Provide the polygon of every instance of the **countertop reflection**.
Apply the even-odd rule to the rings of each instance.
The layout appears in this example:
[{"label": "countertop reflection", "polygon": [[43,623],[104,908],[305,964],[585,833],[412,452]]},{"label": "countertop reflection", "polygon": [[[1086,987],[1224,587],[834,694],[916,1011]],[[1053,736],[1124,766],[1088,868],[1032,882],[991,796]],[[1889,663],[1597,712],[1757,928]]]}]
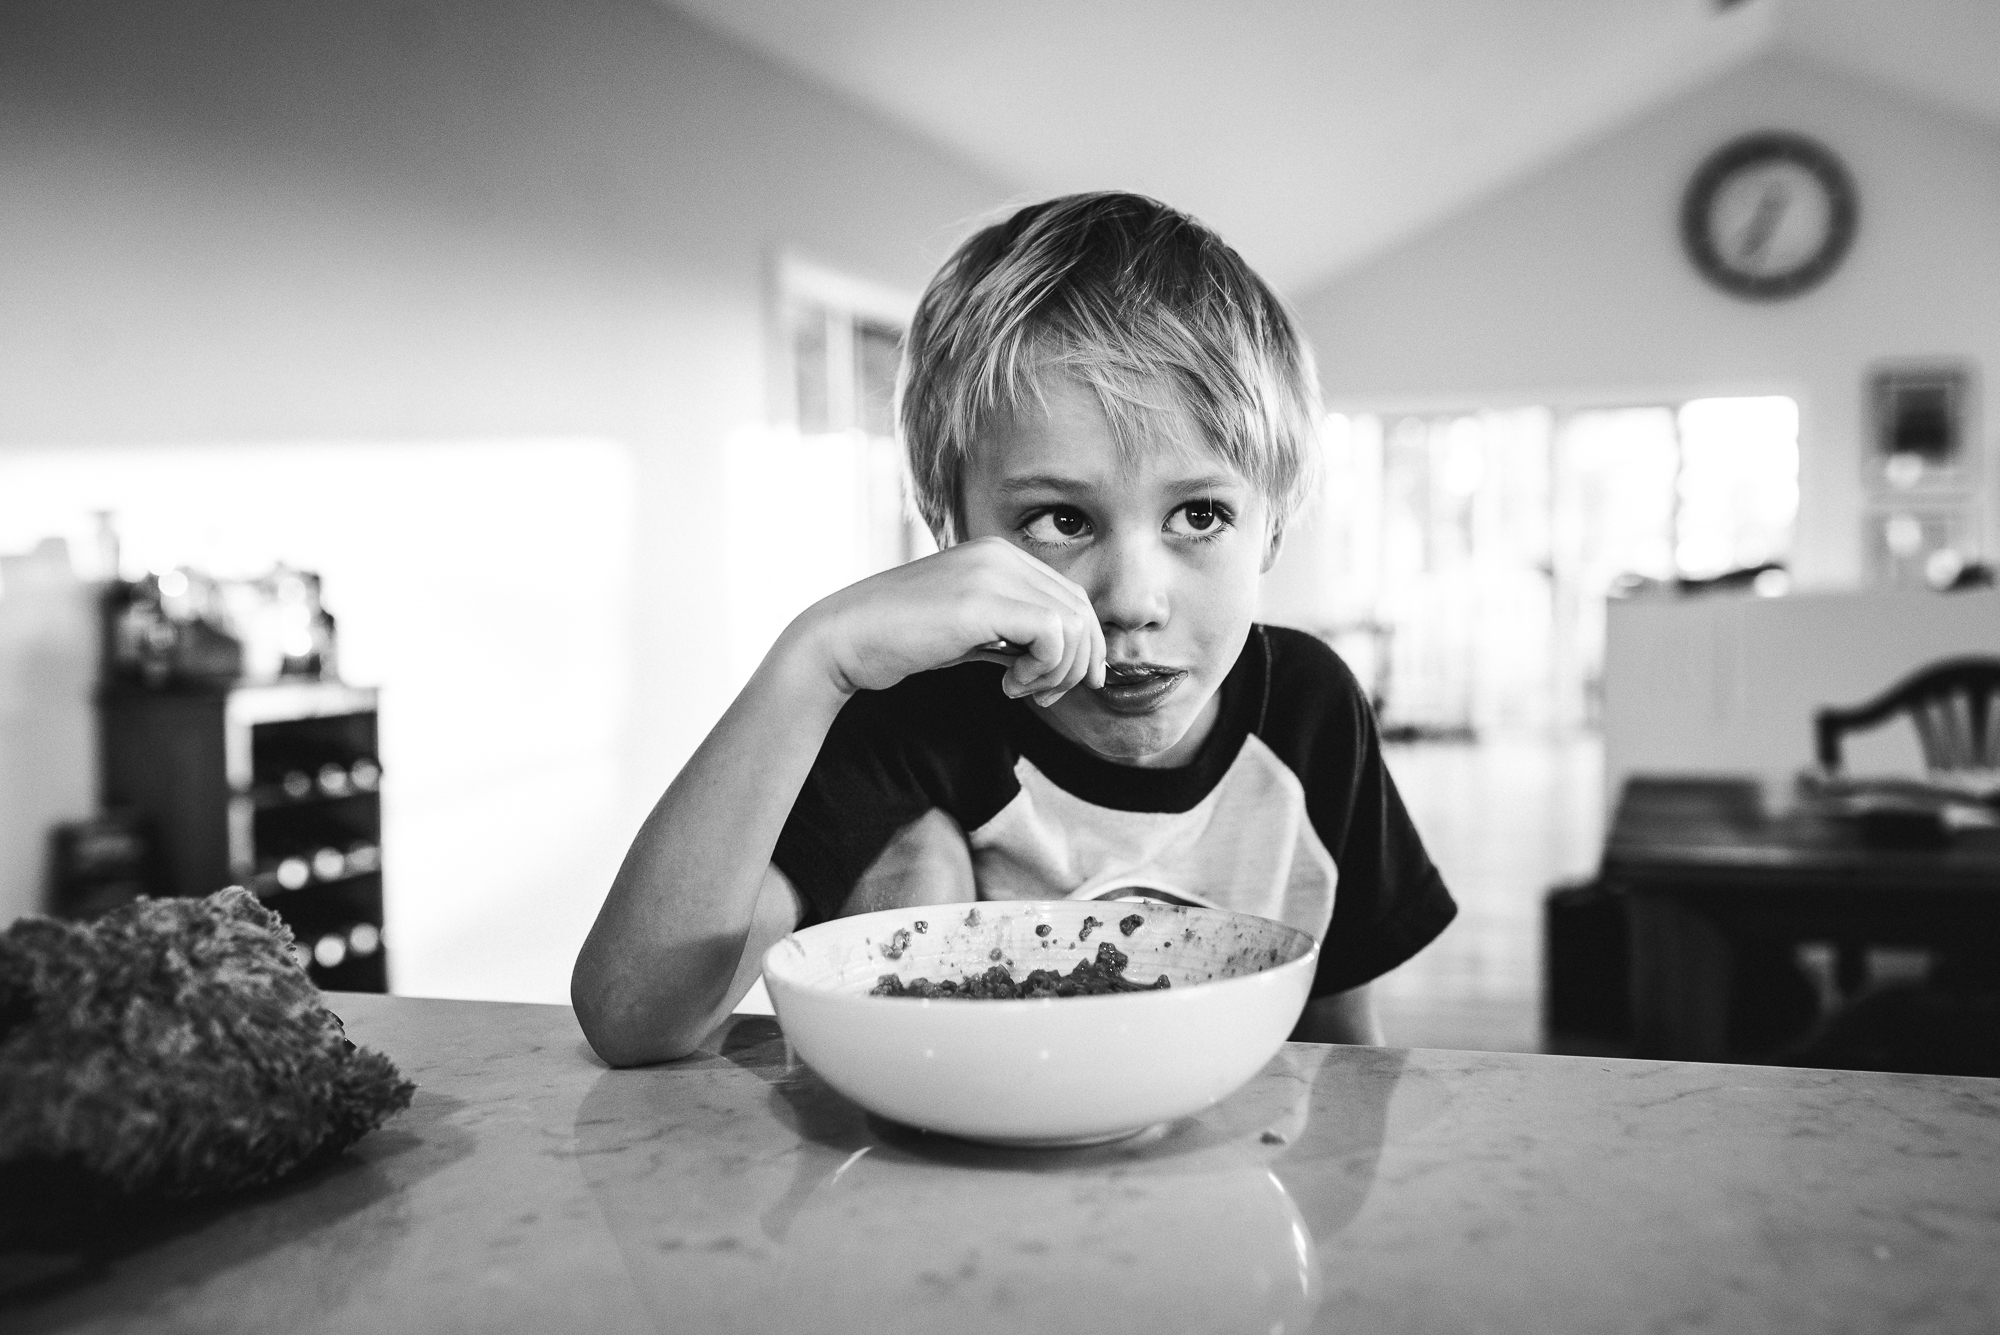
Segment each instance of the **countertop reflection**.
[{"label": "countertop reflection", "polygon": [[567,1008],[342,996],[331,999],[356,1041],[386,1050],[421,1087],[413,1109],[331,1169],[281,1191],[116,1244],[0,1315],[9,1329],[871,1331],[1204,1331],[1992,1328],[2000,1311],[1990,1260],[2000,1249],[2000,1081],[1289,1044],[1249,1086],[1208,1113],[1088,1150],[1004,1151],[921,1134],[864,1115],[793,1059],[772,1019],[738,1016],[687,1062],[609,1072],[587,1052]]},{"label": "countertop reflection", "polygon": [[[1212,1110],[1107,1146],[1059,1150],[998,1149],[912,1131],[864,1114],[791,1057],[774,1020],[741,1016],[712,1045],[722,1063],[749,1074],[706,1081],[718,1096],[664,1103],[660,1086],[606,1071],[583,1099],[575,1125],[581,1166],[642,1297],[662,1321],[687,1317],[698,1293],[702,1324],[718,1328],[931,1331],[962,1322],[964,1312],[1004,1313],[1031,1328],[1071,1326],[1086,1309],[1092,1330],[1264,1332],[1307,1329],[1322,1294],[1316,1237],[1339,1229],[1365,1201],[1406,1053],[1384,1050],[1359,1061],[1326,1047],[1288,1047],[1244,1092]],[[726,1207],[691,1212],[672,1187],[712,1175],[716,1162],[729,1163]],[[673,1127],[638,1163],[623,1153],[638,1128]]]}]

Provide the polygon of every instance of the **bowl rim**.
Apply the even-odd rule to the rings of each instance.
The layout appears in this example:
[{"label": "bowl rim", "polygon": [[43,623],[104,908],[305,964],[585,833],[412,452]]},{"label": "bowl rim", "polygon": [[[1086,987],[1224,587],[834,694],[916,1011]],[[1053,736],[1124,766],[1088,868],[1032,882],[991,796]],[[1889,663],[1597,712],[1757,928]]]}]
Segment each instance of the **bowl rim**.
[{"label": "bowl rim", "polygon": [[[1169,988],[1070,997],[980,998],[982,1013],[992,1013],[992,1007],[1015,1008],[1061,1003],[1068,1008],[1080,1003],[1124,1003],[1175,996],[1188,997],[1230,984],[1251,984],[1295,970],[1315,971],[1323,943],[1310,933],[1281,920],[1210,906],[1161,904],[1178,912],[1236,918],[1253,918],[1305,939],[1306,949],[1295,957],[1248,973],[1208,979]],[[956,910],[957,904],[892,908],[830,919],[788,932],[766,949],[760,962],[760,974],[776,1005],[776,989],[790,987],[827,1001],[881,1005],[962,1006],[972,998],[876,996],[868,992],[838,991],[784,976],[782,968],[772,969],[777,952],[789,944],[804,952],[797,939],[823,928],[844,927],[868,919],[904,915],[925,910]],[[965,901],[971,906],[1058,905],[1087,908],[1134,901],[1055,899]]]}]

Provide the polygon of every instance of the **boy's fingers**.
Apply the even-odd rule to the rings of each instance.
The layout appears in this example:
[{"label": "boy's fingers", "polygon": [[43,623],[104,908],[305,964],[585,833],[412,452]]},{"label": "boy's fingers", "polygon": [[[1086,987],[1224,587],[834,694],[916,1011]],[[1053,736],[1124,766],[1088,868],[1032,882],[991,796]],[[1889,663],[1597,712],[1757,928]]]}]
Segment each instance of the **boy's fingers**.
[{"label": "boy's fingers", "polygon": [[1036,580],[1056,594],[1064,603],[1094,620],[1095,613],[1087,592],[1079,585],[1030,553],[1010,544],[1007,549],[1019,556],[1023,566]]},{"label": "boy's fingers", "polygon": [[[1034,563],[1077,613],[1079,620],[1079,651],[1083,661],[1079,680],[1087,679],[1092,687],[1101,687],[1103,683],[1103,664],[1107,651],[1101,623],[1086,591],[1079,585],[1041,562]],[[1065,689],[1077,683],[1067,682]]]},{"label": "boy's fingers", "polygon": [[1064,659],[1058,671],[1033,684],[1036,702],[1046,707],[1053,704],[1088,677],[1092,669],[1092,648],[1094,635],[1098,633],[1094,618],[1076,617],[1068,620]]},{"label": "boy's fingers", "polygon": [[1104,648],[1102,628],[1084,589],[1027,551],[1004,541],[989,548],[990,558],[1001,563],[993,569],[1013,572],[1005,582],[1018,581],[994,623],[994,630],[1024,652],[1010,664],[1004,683],[1009,695],[1060,696],[1081,681],[1094,678],[1101,685]]},{"label": "boy's fingers", "polygon": [[1093,638],[1098,632],[1094,618],[1074,611],[1060,612],[1053,609],[1043,609],[1048,622],[1045,633],[1026,646],[1027,652],[1012,664],[1005,684],[1010,696],[1041,695],[1053,692],[1059,696],[1084,679],[1090,673]]},{"label": "boy's fingers", "polygon": [[1023,653],[1012,661],[1003,682],[1003,687],[1012,697],[1030,694],[1061,666],[1064,658],[1065,627],[1061,615],[1049,606],[1010,600],[995,620],[995,627],[1003,638],[1022,648]]},{"label": "boy's fingers", "polygon": [[1059,674],[1035,693],[1036,702],[1045,707],[1052,706],[1085,678],[1089,670],[1091,638],[1087,623],[1072,622],[1066,646],[1065,659]]},{"label": "boy's fingers", "polygon": [[1065,619],[1065,639],[1063,660],[1057,673],[1056,688],[1062,691],[1067,691],[1083,680],[1090,670],[1094,637],[1100,633],[1095,617],[1086,609],[1071,612]]},{"label": "boy's fingers", "polygon": [[1065,692],[1090,679],[1094,672],[1101,676],[1102,648],[1102,628],[1093,612],[1086,607],[1074,614],[1068,624],[1069,634],[1062,674],[1056,689]]},{"label": "boy's fingers", "polygon": [[[1103,662],[1106,652],[1101,625],[1087,593],[1082,587],[1034,555],[1011,543],[1000,542],[993,545],[991,555],[1028,579],[1030,588],[1022,591],[1029,599],[1041,594],[1050,597],[1074,615],[1076,636],[1084,665],[1079,679],[1088,679],[1093,687],[1103,685]],[[1031,688],[1050,689],[1050,684],[1039,677],[1026,678]],[[1066,690],[1076,683],[1066,681],[1061,688]]]},{"label": "boy's fingers", "polygon": [[1054,686],[1037,695],[1038,703],[1049,707],[1079,685],[1088,682],[1093,672],[1100,672],[1101,655],[1096,647],[1101,641],[1101,628],[1093,616],[1084,616],[1073,626],[1068,655],[1061,678]]},{"label": "boy's fingers", "polygon": [[1082,616],[1095,620],[1096,615],[1089,596],[1083,588],[1059,573],[1039,563],[1038,574],[1063,602],[1067,606]]}]

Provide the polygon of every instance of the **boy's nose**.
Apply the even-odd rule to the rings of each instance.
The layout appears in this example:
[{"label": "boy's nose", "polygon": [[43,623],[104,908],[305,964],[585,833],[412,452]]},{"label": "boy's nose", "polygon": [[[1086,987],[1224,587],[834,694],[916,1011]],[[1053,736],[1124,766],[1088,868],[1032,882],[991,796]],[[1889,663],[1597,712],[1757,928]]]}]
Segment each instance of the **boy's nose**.
[{"label": "boy's nose", "polygon": [[1143,540],[1106,543],[1095,554],[1102,557],[1087,590],[1100,621],[1107,630],[1134,631],[1165,626],[1170,616],[1170,570],[1167,555]]}]

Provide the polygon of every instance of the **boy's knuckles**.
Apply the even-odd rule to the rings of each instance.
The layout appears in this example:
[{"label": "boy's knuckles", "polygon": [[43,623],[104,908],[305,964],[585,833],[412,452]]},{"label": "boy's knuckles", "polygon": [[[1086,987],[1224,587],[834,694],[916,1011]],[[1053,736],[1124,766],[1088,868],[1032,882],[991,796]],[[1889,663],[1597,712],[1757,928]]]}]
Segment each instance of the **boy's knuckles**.
[{"label": "boy's knuckles", "polygon": [[1040,634],[1037,639],[1037,658],[1052,665],[1060,662],[1064,656],[1065,646],[1069,639],[1069,628],[1061,614],[1047,612],[1041,619]]}]

